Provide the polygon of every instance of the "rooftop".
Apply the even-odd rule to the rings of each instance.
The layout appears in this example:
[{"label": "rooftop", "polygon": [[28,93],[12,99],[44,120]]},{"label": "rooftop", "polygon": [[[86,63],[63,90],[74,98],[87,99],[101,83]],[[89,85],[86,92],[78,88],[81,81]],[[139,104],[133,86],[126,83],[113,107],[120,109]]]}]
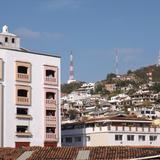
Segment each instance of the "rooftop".
[{"label": "rooftop", "polygon": [[[64,160],[80,160],[79,157],[81,157],[81,160],[120,160],[124,159],[127,160],[132,159],[136,160],[147,159],[160,159],[160,148],[156,147],[151,147],[147,146],[143,147],[117,146],[109,146],[105,147],[101,146],[99,147],[58,147],[54,148],[48,147],[41,147],[21,148],[16,148],[18,149],[10,148],[0,148],[0,159],[7,160],[14,160],[23,155],[24,155],[25,152],[32,151],[30,157],[26,160],[47,160],[51,159]],[[84,155],[81,154],[85,153],[84,154]]]}]

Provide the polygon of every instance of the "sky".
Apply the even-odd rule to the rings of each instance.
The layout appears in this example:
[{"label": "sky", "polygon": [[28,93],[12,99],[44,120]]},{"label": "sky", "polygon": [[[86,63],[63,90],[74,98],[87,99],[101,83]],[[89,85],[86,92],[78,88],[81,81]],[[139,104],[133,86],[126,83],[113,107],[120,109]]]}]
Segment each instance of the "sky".
[{"label": "sky", "polygon": [[75,79],[77,80],[89,82],[95,82],[106,78],[107,73],[115,73],[116,69],[115,60],[115,50],[118,49],[118,73],[123,74],[130,70],[134,70],[140,67],[154,64],[158,62],[158,58],[160,46],[160,0],[13,0],[15,1],[7,0],[0,0],[0,28],[6,24],[9,28],[9,32],[14,33],[21,37],[21,47],[29,49],[34,51],[48,53],[61,56],[61,71],[62,83],[66,83],[69,77],[69,57],[71,50],[73,54]]}]

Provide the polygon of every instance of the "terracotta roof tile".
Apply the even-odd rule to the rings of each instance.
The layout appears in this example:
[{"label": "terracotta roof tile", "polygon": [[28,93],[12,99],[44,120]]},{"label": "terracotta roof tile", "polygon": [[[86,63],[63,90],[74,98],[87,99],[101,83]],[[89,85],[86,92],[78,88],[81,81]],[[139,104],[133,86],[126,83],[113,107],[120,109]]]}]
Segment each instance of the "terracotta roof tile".
[{"label": "terracotta roof tile", "polygon": [[106,147],[101,146],[97,147],[64,147],[60,148],[60,147],[55,148],[47,147],[40,147],[20,148],[16,149],[12,148],[0,148],[0,160],[13,160],[17,159],[20,155],[27,151],[31,150],[34,151],[30,158],[27,160],[49,160],[53,159],[58,160],[75,160],[77,156],[79,151],[83,150],[87,150],[90,151],[89,158],[88,160],[124,160],[145,157],[156,156],[160,158],[160,147],[150,147],[152,146],[139,147],[133,146],[135,147],[123,146],[108,146]]}]

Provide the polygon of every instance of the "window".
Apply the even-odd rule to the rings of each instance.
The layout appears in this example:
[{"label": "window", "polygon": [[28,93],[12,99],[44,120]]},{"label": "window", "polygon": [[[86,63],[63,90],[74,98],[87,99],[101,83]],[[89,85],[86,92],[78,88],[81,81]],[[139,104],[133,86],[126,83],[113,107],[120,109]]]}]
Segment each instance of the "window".
[{"label": "window", "polygon": [[122,135],[115,135],[115,141],[121,141],[122,139]]},{"label": "window", "polygon": [[56,66],[44,65],[44,83],[46,84],[53,85],[57,85],[58,83],[58,67]]},{"label": "window", "polygon": [[17,108],[17,115],[28,115],[28,109],[26,108]]},{"label": "window", "polygon": [[17,132],[19,133],[23,132],[21,133],[28,132],[28,126],[17,126],[16,129]]},{"label": "window", "polygon": [[65,138],[66,142],[67,143],[72,143],[72,137],[67,137]]},{"label": "window", "polygon": [[27,95],[28,91],[23,89],[19,89],[17,95],[20,97],[27,97]]},{"label": "window", "polygon": [[139,137],[139,141],[145,141],[145,135],[139,135],[138,139]]},{"label": "window", "polygon": [[16,75],[15,76],[17,81],[28,82],[32,81],[31,80],[31,63],[28,62],[16,61],[16,69],[15,73]]},{"label": "window", "polygon": [[157,136],[153,135],[150,135],[149,139],[150,137],[150,141],[156,141],[157,140]]},{"label": "window", "polygon": [[155,111],[151,111],[151,114],[155,114]]},{"label": "window", "polygon": [[26,106],[31,105],[31,87],[30,86],[16,85],[16,98],[15,96],[16,100],[16,104],[19,105],[28,105]]},{"label": "window", "polygon": [[46,77],[52,78],[55,77],[55,71],[51,70],[46,70]]},{"label": "window", "polygon": [[12,39],[12,43],[15,43],[15,39],[13,37]]},{"label": "window", "polygon": [[146,114],[150,114],[150,111],[146,111]]},{"label": "window", "polygon": [[90,140],[90,136],[86,136],[86,141],[89,142]]},{"label": "window", "polygon": [[46,133],[55,133],[55,128],[53,127],[46,127]]},{"label": "window", "polygon": [[55,110],[46,110],[46,116],[55,116]]},{"label": "window", "polygon": [[18,66],[18,73],[27,74],[28,67],[22,66]]},{"label": "window", "polygon": [[55,99],[55,93],[51,92],[46,92],[46,99]]},{"label": "window", "polygon": [[81,137],[75,137],[75,142],[81,142]]},{"label": "window", "polygon": [[141,111],[141,114],[144,114],[144,111]]},{"label": "window", "polygon": [[127,140],[130,141],[134,141],[134,135],[127,135]]},{"label": "window", "polygon": [[8,37],[5,37],[5,42],[8,42]]}]

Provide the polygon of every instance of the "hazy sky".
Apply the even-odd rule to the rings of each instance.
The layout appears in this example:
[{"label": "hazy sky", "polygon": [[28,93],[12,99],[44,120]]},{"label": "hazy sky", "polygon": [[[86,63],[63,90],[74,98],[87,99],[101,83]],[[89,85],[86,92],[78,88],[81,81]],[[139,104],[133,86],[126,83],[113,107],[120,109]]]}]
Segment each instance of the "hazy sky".
[{"label": "hazy sky", "polygon": [[107,73],[115,72],[115,48],[119,48],[119,58],[118,69],[119,73],[124,73],[130,69],[135,69],[149,64],[153,64],[157,63],[158,54],[160,46],[160,0],[0,0],[0,28],[5,24],[9,25],[9,31],[15,33],[21,37],[21,46],[36,51],[57,54],[62,57],[62,82],[64,83],[68,80],[69,72],[69,59],[70,49],[73,52],[75,72],[75,79],[90,82],[94,82],[98,80],[105,79]]}]

